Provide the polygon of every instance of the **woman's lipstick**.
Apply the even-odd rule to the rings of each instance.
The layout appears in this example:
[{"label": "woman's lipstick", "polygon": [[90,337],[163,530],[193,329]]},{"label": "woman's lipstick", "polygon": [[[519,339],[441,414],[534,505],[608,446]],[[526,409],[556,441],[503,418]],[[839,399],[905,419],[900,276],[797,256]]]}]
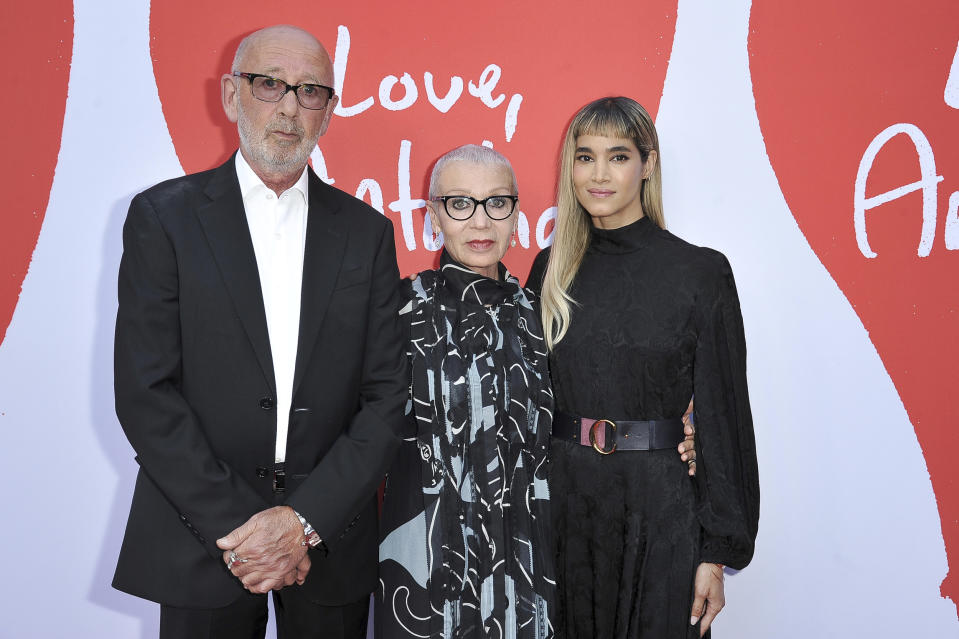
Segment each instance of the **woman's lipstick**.
[{"label": "woman's lipstick", "polygon": [[614,195],[615,191],[607,189],[588,189],[588,192],[594,197],[601,198],[605,198]]}]

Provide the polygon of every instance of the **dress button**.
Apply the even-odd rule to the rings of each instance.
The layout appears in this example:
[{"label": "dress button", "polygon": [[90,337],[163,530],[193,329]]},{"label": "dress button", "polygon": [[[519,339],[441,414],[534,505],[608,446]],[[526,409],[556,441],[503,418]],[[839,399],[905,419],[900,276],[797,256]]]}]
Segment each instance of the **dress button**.
[{"label": "dress button", "polygon": [[264,466],[256,467],[255,471],[258,478],[263,478],[267,477],[268,470]]},{"label": "dress button", "polygon": [[264,397],[259,400],[259,407],[264,410],[272,410],[274,406],[274,402],[272,398]]}]

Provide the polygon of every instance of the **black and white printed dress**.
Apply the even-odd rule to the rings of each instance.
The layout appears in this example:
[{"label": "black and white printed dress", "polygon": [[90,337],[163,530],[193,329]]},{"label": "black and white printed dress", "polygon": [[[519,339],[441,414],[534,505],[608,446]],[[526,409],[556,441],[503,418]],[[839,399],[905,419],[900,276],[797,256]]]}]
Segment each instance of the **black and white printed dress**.
[{"label": "black and white printed dress", "polygon": [[376,599],[376,636],[381,638],[552,637],[550,614],[555,587],[549,536],[547,462],[552,410],[546,348],[531,296],[500,264],[498,281],[483,277],[456,263],[444,252],[439,270],[423,272],[414,282],[403,282],[408,303],[401,312],[409,325],[412,374],[408,427],[400,451],[388,475],[381,518],[380,589]]}]

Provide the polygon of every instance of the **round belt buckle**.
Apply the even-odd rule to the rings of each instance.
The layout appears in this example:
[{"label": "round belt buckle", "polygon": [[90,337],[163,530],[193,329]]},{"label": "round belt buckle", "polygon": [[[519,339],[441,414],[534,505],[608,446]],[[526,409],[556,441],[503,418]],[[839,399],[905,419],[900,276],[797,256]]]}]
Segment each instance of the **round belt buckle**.
[{"label": "round belt buckle", "polygon": [[611,428],[613,436],[615,434],[617,428],[615,422],[605,419],[600,419],[593,423],[589,432],[589,440],[592,447],[595,451],[603,455],[608,455],[613,453],[616,449],[616,443],[614,442],[611,448],[607,449],[601,448],[597,445],[596,436],[596,427],[601,424],[608,424]]}]

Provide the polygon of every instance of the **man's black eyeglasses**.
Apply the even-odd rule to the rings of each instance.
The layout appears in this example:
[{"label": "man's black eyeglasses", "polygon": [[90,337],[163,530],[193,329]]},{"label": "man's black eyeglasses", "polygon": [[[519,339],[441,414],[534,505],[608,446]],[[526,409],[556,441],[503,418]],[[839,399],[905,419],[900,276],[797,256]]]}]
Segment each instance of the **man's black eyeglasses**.
[{"label": "man's black eyeglasses", "polygon": [[261,74],[241,72],[233,72],[234,76],[246,78],[250,81],[253,96],[261,101],[270,102],[279,102],[289,91],[293,91],[300,106],[310,110],[323,110],[334,95],[334,89],[325,85],[315,84],[307,84],[291,85],[282,80],[269,76]]}]

